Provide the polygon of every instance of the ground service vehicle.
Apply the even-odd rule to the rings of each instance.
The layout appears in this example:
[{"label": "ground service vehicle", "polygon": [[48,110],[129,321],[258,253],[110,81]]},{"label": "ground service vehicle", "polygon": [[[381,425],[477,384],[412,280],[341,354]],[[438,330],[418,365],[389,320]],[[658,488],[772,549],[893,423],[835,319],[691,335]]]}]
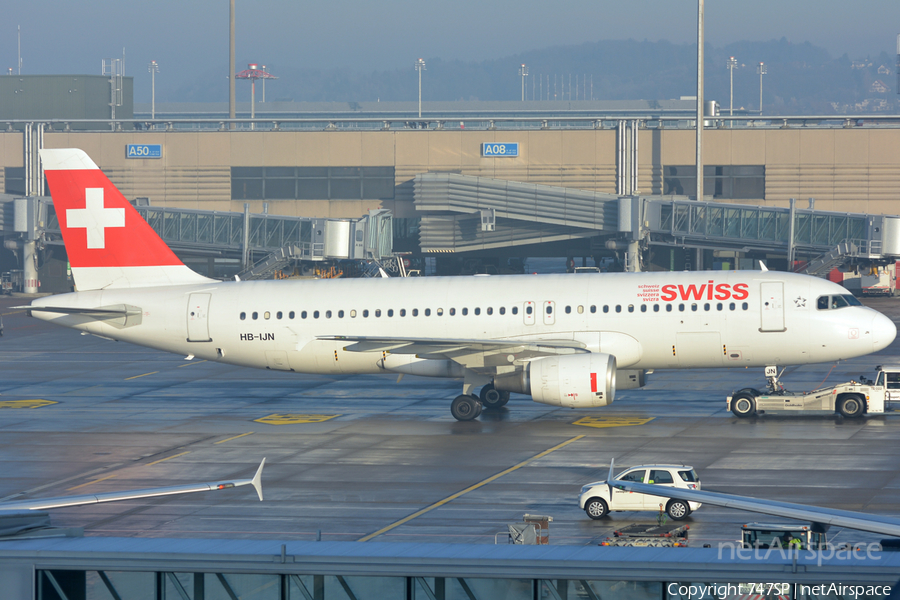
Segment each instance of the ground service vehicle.
[{"label": "ground service vehicle", "polygon": [[700,478],[692,467],[683,465],[643,465],[629,468],[614,478],[585,485],[581,489],[579,505],[591,519],[601,519],[613,511],[659,511],[661,506],[672,520],[682,520],[699,507],[700,503],[660,497],[641,493],[630,492],[616,486],[616,482],[624,481],[650,484],[678,489],[700,489]]},{"label": "ground service vehicle", "polygon": [[819,531],[808,525],[786,524],[770,524],[753,522],[742,525],[742,544],[744,548],[785,548],[785,533],[789,534],[791,539],[799,539],[801,543],[800,550],[826,550],[826,533]]},{"label": "ground service vehicle", "polygon": [[[795,393],[785,390],[778,381],[776,375],[770,375],[768,392],[762,392],[754,388],[746,388],[739,390],[727,398],[726,407],[739,417],[750,417],[761,413],[781,411],[821,411],[836,412],[848,418],[858,418],[867,413],[874,414],[884,413],[886,388],[863,378],[863,382],[852,381],[807,392]],[[771,366],[767,371],[767,375],[775,370]]]},{"label": "ground service vehicle", "polygon": [[613,532],[613,537],[604,539],[599,545],[604,546],[633,547],[687,547],[690,525],[650,525],[632,524]]}]

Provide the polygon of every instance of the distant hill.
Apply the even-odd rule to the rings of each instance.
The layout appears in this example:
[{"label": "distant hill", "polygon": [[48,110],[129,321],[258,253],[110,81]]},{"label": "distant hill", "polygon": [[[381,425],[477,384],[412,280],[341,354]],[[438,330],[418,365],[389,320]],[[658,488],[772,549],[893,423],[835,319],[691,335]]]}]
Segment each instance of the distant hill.
[{"label": "distant hill", "polygon": [[[521,98],[520,64],[527,64],[526,97],[563,100],[596,99],[609,100],[668,99],[695,94],[696,47],[660,41],[611,40],[567,46],[557,46],[483,62],[444,61],[438,58],[426,59],[427,68],[422,77],[423,99],[433,101],[464,100],[517,100]],[[896,87],[895,58],[887,53],[855,60],[846,55],[833,59],[826,50],[807,43],[794,44],[783,38],[766,42],[737,42],[721,48],[706,47],[706,99],[716,99],[726,112],[729,104],[729,72],[725,65],[730,56],[736,57],[740,66],[734,70],[734,107],[755,111],[759,109],[759,87],[758,62],[765,62],[768,74],[763,77],[763,103],[766,114],[830,114],[900,111]],[[276,73],[280,79],[268,83],[268,100],[359,102],[416,100],[418,79],[411,59],[409,68],[369,73],[342,70],[282,69]],[[163,100],[178,102],[205,102],[226,100],[226,90],[218,77],[200,78]]]}]

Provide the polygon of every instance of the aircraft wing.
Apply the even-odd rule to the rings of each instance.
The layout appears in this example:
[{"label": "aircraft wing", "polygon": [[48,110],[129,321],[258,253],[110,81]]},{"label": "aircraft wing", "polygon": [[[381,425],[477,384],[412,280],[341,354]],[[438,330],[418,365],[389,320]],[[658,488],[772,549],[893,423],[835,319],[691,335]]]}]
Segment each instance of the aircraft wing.
[{"label": "aircraft wing", "polygon": [[19,501],[5,502],[0,503],[0,511],[13,510],[39,510],[100,503],[196,492],[214,491],[249,485],[253,486],[260,500],[264,500],[261,483],[261,475],[265,462],[263,458],[253,478],[228,481],[211,482],[144,489],[120,492],[111,492],[102,494],[61,497]]},{"label": "aircraft wing", "polygon": [[521,365],[532,359],[546,356],[585,353],[590,352],[584,343],[572,340],[507,340],[444,338],[405,338],[383,337],[333,336],[321,336],[317,339],[348,342],[344,350],[352,352],[385,352],[393,354],[411,354],[424,359],[449,359],[477,372],[493,373],[497,366]]},{"label": "aircraft wing", "polygon": [[886,535],[900,536],[900,519],[856,512],[824,508],[806,505],[760,499],[703,490],[688,490],[635,482],[615,481],[614,487],[645,494],[701,503],[805,521],[824,526],[825,531],[831,525]]}]

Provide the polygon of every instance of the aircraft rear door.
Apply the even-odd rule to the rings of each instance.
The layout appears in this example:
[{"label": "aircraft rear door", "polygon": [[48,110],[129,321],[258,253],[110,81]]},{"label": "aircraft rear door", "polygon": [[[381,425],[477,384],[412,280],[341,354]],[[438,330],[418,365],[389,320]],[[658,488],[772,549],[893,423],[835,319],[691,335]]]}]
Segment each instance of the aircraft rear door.
[{"label": "aircraft rear door", "polygon": [[784,315],[783,298],[783,282],[762,282],[760,285],[760,309],[761,321],[760,332],[782,332],[786,331]]},{"label": "aircraft rear door", "polygon": [[188,342],[208,342],[212,341],[209,334],[208,317],[208,312],[211,295],[204,293],[195,293],[189,295],[187,316]]}]

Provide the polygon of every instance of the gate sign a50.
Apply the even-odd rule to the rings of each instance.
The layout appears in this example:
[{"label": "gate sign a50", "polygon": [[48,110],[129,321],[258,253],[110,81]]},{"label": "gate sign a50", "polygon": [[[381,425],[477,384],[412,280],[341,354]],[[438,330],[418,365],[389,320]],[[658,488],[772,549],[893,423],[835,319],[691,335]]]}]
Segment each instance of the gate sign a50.
[{"label": "gate sign a50", "polygon": [[519,143],[482,143],[482,157],[517,157],[519,154]]},{"label": "gate sign a50", "polygon": [[161,158],[162,151],[161,148],[161,144],[126,144],[126,159],[138,159]]}]

